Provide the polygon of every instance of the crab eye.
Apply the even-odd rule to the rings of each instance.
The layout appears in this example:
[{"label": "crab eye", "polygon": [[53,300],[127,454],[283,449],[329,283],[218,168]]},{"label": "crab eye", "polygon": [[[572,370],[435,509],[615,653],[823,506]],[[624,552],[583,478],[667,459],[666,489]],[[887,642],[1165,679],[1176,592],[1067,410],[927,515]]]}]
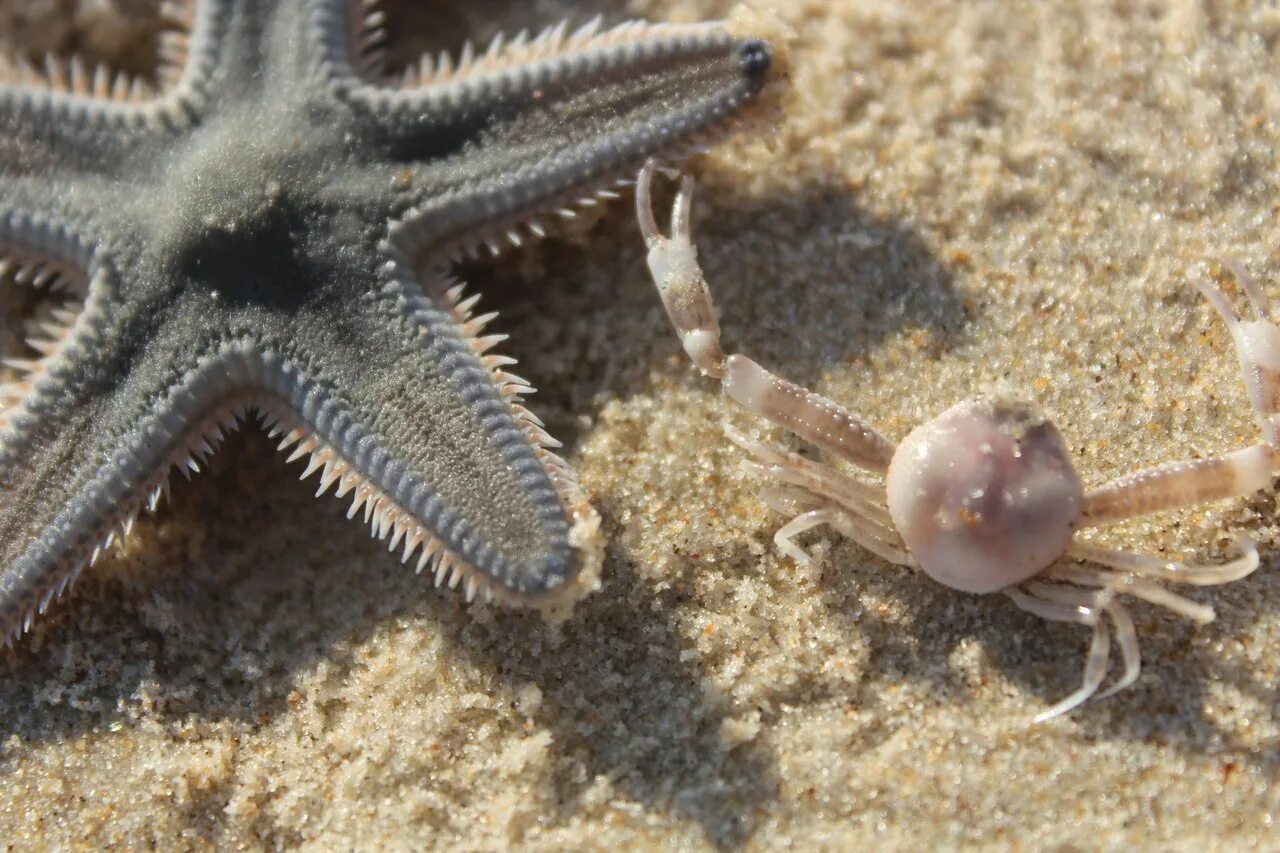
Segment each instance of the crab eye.
[{"label": "crab eye", "polygon": [[945,585],[971,593],[991,593],[1035,576],[1065,552],[1082,511],[1082,486],[1058,431],[1031,403],[1005,395],[964,401],[913,431],[903,442],[890,467],[886,483],[889,512],[905,544],[924,572]]}]

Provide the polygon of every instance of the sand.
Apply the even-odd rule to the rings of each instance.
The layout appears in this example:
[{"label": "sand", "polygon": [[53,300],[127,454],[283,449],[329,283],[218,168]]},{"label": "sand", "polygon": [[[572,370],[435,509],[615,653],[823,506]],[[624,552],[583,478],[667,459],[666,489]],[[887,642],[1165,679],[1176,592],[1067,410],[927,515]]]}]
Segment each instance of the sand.
[{"label": "sand", "polygon": [[[533,401],[594,495],[610,540],[603,587],[557,633],[531,615],[460,603],[381,554],[335,500],[320,501],[256,434],[235,440],[119,553],[86,578],[0,668],[0,838],[15,848],[87,846],[534,849],[922,846],[1235,848],[1275,844],[1280,581],[1274,493],[1101,530],[1095,541],[1182,557],[1223,560],[1240,531],[1261,541],[1265,567],[1244,582],[1190,594],[1217,609],[1219,620],[1201,628],[1143,604],[1134,608],[1145,664],[1135,687],[1037,728],[1026,720],[1078,685],[1088,631],[1040,622],[1002,598],[959,595],[821,530],[803,539],[822,564],[812,573],[775,554],[770,538],[782,519],[764,508],[721,432],[723,422],[758,429],[686,364],[647,280],[629,201],[615,205],[585,238],[552,240],[502,263],[467,268],[540,394]],[[1230,252],[1280,296],[1280,15],[1274,3],[813,0],[780,5],[793,87],[767,136],[738,137],[698,160],[697,243],[722,312],[726,344],[866,414],[894,437],[995,380],[1033,390],[1057,420],[1090,484],[1142,465],[1240,447],[1256,439],[1228,335],[1188,282],[1208,252]],[[142,68],[154,20],[147,2],[0,2],[0,36],[6,48],[80,50]],[[574,13],[688,20],[726,15],[731,4],[714,0],[429,4],[421,26],[404,10],[394,17],[400,56]],[[116,4],[134,15],[109,24]]]}]

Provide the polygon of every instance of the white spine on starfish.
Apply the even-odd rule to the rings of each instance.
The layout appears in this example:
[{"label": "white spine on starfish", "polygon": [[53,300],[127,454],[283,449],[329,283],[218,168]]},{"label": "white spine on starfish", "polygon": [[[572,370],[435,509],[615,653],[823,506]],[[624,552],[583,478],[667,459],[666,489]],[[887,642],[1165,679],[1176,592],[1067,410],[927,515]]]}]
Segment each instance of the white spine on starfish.
[{"label": "white spine on starfish", "polygon": [[216,49],[225,22],[217,18],[218,10],[211,5],[174,0],[165,4],[161,16],[170,27],[161,33],[159,78],[165,90],[158,92],[145,80],[98,66],[88,69],[79,58],[62,60],[47,55],[40,70],[18,56],[0,67],[0,82],[11,84],[0,88],[0,109],[17,113],[31,112],[68,119],[80,124],[105,124],[113,128],[160,129],[188,126],[207,102],[206,85],[214,68]]},{"label": "white spine on starfish", "polygon": [[33,393],[43,376],[56,366],[77,339],[87,344],[96,338],[99,310],[90,312],[83,324],[76,321],[84,313],[91,279],[105,287],[105,273],[95,261],[87,243],[74,237],[68,230],[38,215],[0,210],[0,275],[11,274],[16,283],[70,294],[71,298],[59,307],[46,308],[27,324],[28,344],[40,354],[34,359],[10,357],[3,359],[5,365],[17,371],[19,375],[0,386],[0,449],[13,439],[2,437],[25,407],[29,409],[39,401]]},{"label": "white spine on starfish", "polygon": [[353,53],[360,72],[364,75],[373,78],[379,76],[384,68],[386,37],[386,15],[382,9],[380,0],[348,0],[347,20],[349,28],[348,34],[349,42],[354,48]]},{"label": "white spine on starfish", "polygon": [[[656,50],[653,39],[667,37],[673,42],[723,30],[720,22],[677,24],[629,20],[605,30],[599,15],[569,34],[567,20],[548,26],[531,39],[526,29],[509,38],[503,32],[496,33],[484,51],[478,53],[471,41],[466,42],[455,60],[445,51],[435,57],[425,53],[416,64],[389,78],[381,64],[386,19],[377,0],[350,0],[346,10],[333,3],[321,6],[315,15],[314,37],[322,47],[321,72],[327,78],[346,89],[352,77],[361,77],[372,82],[395,82],[408,89],[449,84],[466,85],[489,75],[519,75],[520,79],[541,79],[554,76],[556,69],[550,64],[603,65],[626,55],[620,48],[635,46]],[[444,89],[438,97],[441,104],[459,93]],[[356,94],[358,98],[376,97],[376,91],[364,90]],[[483,85],[504,85],[501,81],[485,81]]]}]

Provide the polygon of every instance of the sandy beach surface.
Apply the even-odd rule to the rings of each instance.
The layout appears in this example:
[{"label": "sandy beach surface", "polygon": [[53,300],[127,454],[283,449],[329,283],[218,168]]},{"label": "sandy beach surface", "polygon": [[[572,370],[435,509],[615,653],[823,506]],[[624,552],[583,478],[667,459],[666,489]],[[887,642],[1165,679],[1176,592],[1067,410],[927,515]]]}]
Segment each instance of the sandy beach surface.
[{"label": "sandy beach surface", "polygon": [[[825,529],[802,539],[821,561],[811,572],[775,554],[770,536],[784,520],[764,507],[721,431],[725,421],[770,436],[689,367],[650,287],[629,198],[610,207],[592,229],[465,270],[539,393],[532,401],[593,495],[609,539],[604,585],[557,631],[530,614],[464,604],[385,556],[333,498],[320,499],[252,428],[88,576],[0,666],[0,847],[36,847],[581,848],[1035,848],[1275,846],[1280,559],[1275,493],[1102,529],[1094,541],[1181,558],[1226,560],[1240,531],[1259,540],[1265,565],[1248,580],[1188,595],[1217,609],[1218,621],[1200,627],[1144,604],[1133,607],[1145,664],[1135,687],[1037,728],[1027,720],[1078,685],[1089,632],[1029,617],[1003,598],[961,595],[880,560]],[[1189,281],[1211,253],[1229,252],[1280,297],[1280,14],[1275,3],[1234,0],[910,0],[807,0],[778,5],[765,29],[783,38],[790,92],[757,128],[688,163],[700,180],[694,228],[729,346],[867,415],[892,437],[995,381],[1033,391],[1057,420],[1089,485],[1143,465],[1237,448],[1257,440],[1229,336]],[[394,4],[395,55],[405,58],[568,16],[689,20],[748,14],[717,0],[497,2]],[[83,53],[147,73],[156,23],[153,3],[136,0],[0,1],[0,48]]]}]

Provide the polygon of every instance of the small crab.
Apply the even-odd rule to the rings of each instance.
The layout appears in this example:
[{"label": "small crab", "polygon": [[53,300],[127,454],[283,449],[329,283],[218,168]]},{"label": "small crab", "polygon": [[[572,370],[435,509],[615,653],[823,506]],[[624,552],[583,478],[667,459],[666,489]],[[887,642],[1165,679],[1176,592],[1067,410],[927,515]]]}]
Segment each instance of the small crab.
[{"label": "small crab", "polygon": [[687,354],[703,374],[720,380],[728,398],[830,454],[884,479],[882,486],[726,428],[729,438],[753,457],[744,467],[753,475],[772,482],[761,495],[776,510],[794,515],[773,537],[780,551],[805,566],[814,562],[795,542],[795,536],[825,523],[885,560],[917,569],[950,588],[974,594],[1002,593],[1022,609],[1049,620],[1079,623],[1093,630],[1081,687],[1034,718],[1037,723],[1064,714],[1097,693],[1107,673],[1113,626],[1123,665],[1119,678],[1100,697],[1131,686],[1140,673],[1140,655],[1134,623],[1121,597],[1142,599],[1202,624],[1214,619],[1214,610],[1167,590],[1160,581],[1210,587],[1243,578],[1259,567],[1259,555],[1251,540],[1241,537],[1242,556],[1220,565],[1192,565],[1072,541],[1077,530],[1166,510],[1250,494],[1267,487],[1280,464],[1280,333],[1257,283],[1232,267],[1259,316],[1242,322],[1221,290],[1203,279],[1195,283],[1225,321],[1235,340],[1244,379],[1264,440],[1247,448],[1206,458],[1164,463],[1085,491],[1059,431],[1030,397],[1002,389],[961,402],[914,430],[896,446],[863,418],[826,398],[772,374],[743,354],[723,355],[716,311],[689,236],[693,179],[684,176],[673,207],[670,239],[661,235],[651,209],[650,188],[654,164],[640,170],[636,195],[639,224],[647,245],[649,270]]}]

